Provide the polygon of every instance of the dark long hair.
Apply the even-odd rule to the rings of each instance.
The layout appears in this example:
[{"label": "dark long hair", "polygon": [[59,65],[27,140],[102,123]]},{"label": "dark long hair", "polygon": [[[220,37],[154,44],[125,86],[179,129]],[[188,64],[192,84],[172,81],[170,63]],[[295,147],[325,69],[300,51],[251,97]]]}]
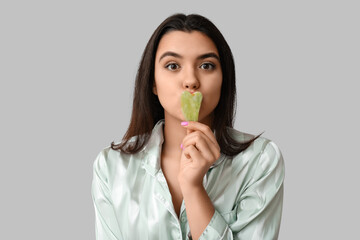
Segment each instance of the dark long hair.
[{"label": "dark long hair", "polygon": [[[221,152],[229,156],[234,156],[247,148],[261,134],[246,142],[239,142],[232,138],[228,130],[233,127],[233,123],[235,115],[236,101],[235,67],[232,53],[226,41],[221,33],[213,23],[205,17],[195,14],[188,15],[180,14],[175,14],[164,20],[153,33],[144,50],[140,64],[137,72],[134,93],[132,113],[130,124],[126,133],[123,138],[122,142],[118,144],[111,143],[112,150],[120,150],[126,153],[137,153],[142,149],[149,139],[153,128],[158,121],[164,118],[164,110],[157,97],[152,91],[154,80],[155,57],[159,42],[163,35],[171,31],[182,31],[186,32],[197,31],[204,33],[214,42],[218,50],[223,77],[220,100],[217,106],[214,110],[214,115],[212,127],[215,132],[216,138],[221,149]],[[129,141],[132,137],[136,137],[133,141]]]}]

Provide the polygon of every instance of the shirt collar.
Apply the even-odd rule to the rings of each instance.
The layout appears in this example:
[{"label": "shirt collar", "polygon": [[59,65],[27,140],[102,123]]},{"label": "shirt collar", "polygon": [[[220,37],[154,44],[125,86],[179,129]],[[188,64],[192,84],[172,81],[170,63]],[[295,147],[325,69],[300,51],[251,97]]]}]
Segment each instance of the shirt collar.
[{"label": "shirt collar", "polygon": [[143,150],[145,155],[145,165],[147,166],[147,170],[154,174],[161,168],[160,163],[161,153],[162,149],[162,145],[164,141],[164,136],[163,132],[164,120],[159,120],[156,124],[153,129],[150,137],[147,144],[146,145]]}]

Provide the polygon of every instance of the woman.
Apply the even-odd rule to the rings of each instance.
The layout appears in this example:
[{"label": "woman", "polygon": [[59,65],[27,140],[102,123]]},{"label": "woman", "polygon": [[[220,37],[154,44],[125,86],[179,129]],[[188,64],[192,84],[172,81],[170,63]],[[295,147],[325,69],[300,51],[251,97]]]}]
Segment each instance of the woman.
[{"label": "woman", "polygon": [[[279,231],[282,208],[284,171],[284,166],[281,152],[273,142],[265,138],[240,132],[233,129],[233,122],[236,93],[235,88],[235,70],[231,50],[219,30],[207,19],[198,15],[190,15],[176,14],[168,18],[156,29],[145,48],[136,78],[131,122],[122,142],[110,146],[102,150],[94,162],[94,173],[92,191],[96,217],[96,231],[97,239],[263,239],[276,239]],[[180,97],[183,91],[200,92],[204,95],[197,121],[186,121],[181,110]]]}]

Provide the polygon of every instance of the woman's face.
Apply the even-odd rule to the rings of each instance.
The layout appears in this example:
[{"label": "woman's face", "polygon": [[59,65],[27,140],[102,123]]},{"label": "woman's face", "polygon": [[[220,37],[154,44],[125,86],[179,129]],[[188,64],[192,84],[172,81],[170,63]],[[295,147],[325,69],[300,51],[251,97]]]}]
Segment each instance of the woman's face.
[{"label": "woman's face", "polygon": [[165,34],[161,39],[159,43],[155,58],[155,81],[153,91],[158,97],[161,104],[164,109],[165,118],[174,118],[181,121],[185,121],[181,109],[181,95],[183,91],[193,92],[198,91],[202,92],[203,98],[199,114],[199,121],[205,123],[211,123],[211,114],[219,102],[221,92],[222,78],[222,71],[219,59],[219,55],[216,47],[212,40],[204,34],[198,31],[187,32],[179,31],[172,31]]}]

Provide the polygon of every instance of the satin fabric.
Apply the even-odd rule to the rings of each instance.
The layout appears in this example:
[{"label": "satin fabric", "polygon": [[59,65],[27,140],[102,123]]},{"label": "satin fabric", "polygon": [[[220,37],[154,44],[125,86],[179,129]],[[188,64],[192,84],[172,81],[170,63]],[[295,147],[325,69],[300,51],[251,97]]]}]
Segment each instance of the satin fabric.
[{"label": "satin fabric", "polygon": [[[177,216],[174,209],[170,192],[160,164],[161,149],[163,141],[163,129],[164,121],[162,120],[155,125],[148,143],[138,154],[126,154],[115,151],[108,147],[103,149],[98,155],[93,166],[92,194],[95,211],[95,228],[97,240],[121,240],[125,239],[136,240],[154,239],[159,240],[171,240],[192,239],[187,219],[185,202],[182,202],[179,218]],[[215,212],[210,222],[199,239],[211,240],[216,239],[277,239],[280,226],[283,200],[284,162],[280,151],[275,143],[261,136],[253,142],[246,150],[233,157],[222,155],[210,168],[204,177],[203,184],[215,208]],[[231,135],[240,142],[250,139],[254,136],[229,128]]]}]

